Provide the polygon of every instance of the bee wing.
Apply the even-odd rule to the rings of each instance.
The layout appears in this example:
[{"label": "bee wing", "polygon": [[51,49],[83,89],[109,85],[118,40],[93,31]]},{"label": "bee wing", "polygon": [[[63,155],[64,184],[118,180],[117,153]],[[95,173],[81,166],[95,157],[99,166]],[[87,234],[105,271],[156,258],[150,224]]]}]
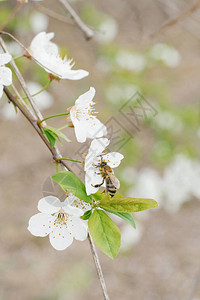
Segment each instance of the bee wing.
[{"label": "bee wing", "polygon": [[120,188],[120,183],[118,179],[112,174],[113,175],[109,175],[111,176],[109,177],[113,185],[118,189]]}]

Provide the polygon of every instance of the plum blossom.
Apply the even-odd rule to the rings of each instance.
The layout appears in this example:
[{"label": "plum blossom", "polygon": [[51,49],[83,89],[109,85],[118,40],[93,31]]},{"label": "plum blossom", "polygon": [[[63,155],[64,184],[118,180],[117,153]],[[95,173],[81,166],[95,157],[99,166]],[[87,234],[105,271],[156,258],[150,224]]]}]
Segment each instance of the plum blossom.
[{"label": "plum blossom", "polygon": [[106,153],[105,148],[109,145],[110,141],[106,138],[102,138],[98,139],[94,139],[91,143],[88,153],[85,160],[85,166],[84,166],[86,174],[85,177],[85,181],[86,191],[88,195],[97,192],[98,188],[93,186],[102,183],[102,176],[99,171],[99,168],[102,161],[106,162],[109,167],[113,169],[119,165],[121,161],[124,157],[123,155],[117,152]]},{"label": "plum blossom", "polygon": [[6,64],[10,62],[12,57],[11,56],[10,54],[6,53],[2,54],[0,54],[0,98],[1,98],[3,94],[3,90],[4,86],[8,86],[12,84],[12,73],[10,69],[4,66]]},{"label": "plum blossom", "polygon": [[84,211],[81,207],[82,202],[70,193],[63,203],[57,197],[53,196],[48,196],[43,198],[39,200],[38,205],[38,210],[41,212],[34,215],[30,218],[29,223],[28,230],[35,236],[44,237],[49,235],[49,239],[52,246],[57,250],[63,250],[72,244],[74,238],[77,240],[83,241],[87,238],[88,230],[87,221],[83,220],[79,217],[83,215]]},{"label": "plum blossom", "polygon": [[97,114],[97,113],[93,111],[95,110],[93,106],[94,106],[95,102],[92,101],[94,97],[95,93],[95,89],[92,87],[90,87],[89,91],[83,94],[75,101],[75,105],[71,107],[70,112],[70,117],[75,129],[75,134],[78,142],[82,143],[86,141],[86,137],[92,139],[101,137],[106,135],[107,131],[106,126],[101,123],[97,118],[95,114]]},{"label": "plum blossom", "polygon": [[52,74],[62,79],[66,79],[77,80],[81,79],[89,75],[89,72],[81,69],[77,70],[71,70],[74,65],[73,59],[68,59],[66,56],[63,60],[59,54],[59,50],[56,44],[50,41],[54,36],[53,32],[49,33],[41,32],[35,36],[32,41],[29,50],[30,53],[39,65],[44,68],[47,72]]}]

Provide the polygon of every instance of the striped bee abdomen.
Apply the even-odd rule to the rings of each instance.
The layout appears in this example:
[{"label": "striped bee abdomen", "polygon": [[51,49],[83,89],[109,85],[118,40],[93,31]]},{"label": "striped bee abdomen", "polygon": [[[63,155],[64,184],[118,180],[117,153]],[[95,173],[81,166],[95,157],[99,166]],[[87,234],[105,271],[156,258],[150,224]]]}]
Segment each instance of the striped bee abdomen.
[{"label": "striped bee abdomen", "polygon": [[115,194],[117,190],[117,189],[113,184],[110,178],[108,176],[106,179],[106,192],[110,192],[109,193],[112,198]]}]

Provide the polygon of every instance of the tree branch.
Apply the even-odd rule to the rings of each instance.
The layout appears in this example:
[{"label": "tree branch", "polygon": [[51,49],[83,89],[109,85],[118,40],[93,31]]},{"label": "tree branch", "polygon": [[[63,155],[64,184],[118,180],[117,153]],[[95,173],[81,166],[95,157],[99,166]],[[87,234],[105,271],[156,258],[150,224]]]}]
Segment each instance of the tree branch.
[{"label": "tree branch", "polygon": [[68,0],[58,0],[58,1],[64,8],[66,12],[68,12],[71,16],[71,17],[82,31],[84,33],[86,40],[87,40],[91,39],[94,35],[93,31],[84,23],[83,22],[78,15],[67,1]]},{"label": "tree branch", "polygon": [[[14,70],[22,88],[24,91],[27,97],[28,98],[34,112],[36,116],[37,117],[41,119],[43,118],[39,110],[35,104],[30,93],[22,76],[18,68],[13,59],[10,62],[10,63]],[[5,44],[1,36],[0,38],[0,43],[3,49],[6,53],[9,53]]]},{"label": "tree branch", "polygon": [[194,11],[200,6],[200,0],[197,1],[197,2],[188,9],[186,10],[177,17],[176,18],[171,20],[165,24],[157,30],[152,34],[152,37],[154,37],[159,34],[163,32],[165,30],[173,26],[184,19]]},{"label": "tree branch", "polygon": [[[66,168],[70,171],[73,172],[62,158],[62,157],[56,148],[52,147],[41,131],[38,125],[38,119],[34,116],[21,105],[17,100],[15,96],[11,93],[7,87],[4,87],[4,91],[7,97],[22,113],[33,127],[41,138],[42,140],[50,151],[54,160],[59,163],[60,163]],[[109,298],[101,266],[93,241],[90,235],[91,234],[88,234],[88,238],[91,250],[91,251],[98,275],[105,300],[109,300]]]},{"label": "tree branch", "polygon": [[69,19],[69,20],[64,16],[55,12],[52,10],[38,3],[33,3],[34,8],[44,14],[54,19],[67,24],[70,25],[74,26],[75,25],[73,21]]},{"label": "tree branch", "polygon": [[91,236],[89,232],[88,236],[88,240],[91,248],[91,250],[93,257],[94,262],[96,266],[97,273],[99,277],[105,300],[109,300],[109,298],[108,294],[107,289],[103,275],[100,263],[95,247]]}]

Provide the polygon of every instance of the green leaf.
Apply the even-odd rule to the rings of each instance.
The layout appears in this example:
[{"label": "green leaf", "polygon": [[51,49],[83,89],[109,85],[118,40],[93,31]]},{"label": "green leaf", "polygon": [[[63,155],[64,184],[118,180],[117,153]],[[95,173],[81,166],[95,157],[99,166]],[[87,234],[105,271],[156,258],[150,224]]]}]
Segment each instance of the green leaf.
[{"label": "green leaf", "polygon": [[55,128],[50,126],[46,126],[45,128],[46,128],[50,131],[54,133],[56,135],[64,139],[65,141],[70,142],[71,142],[71,140],[67,138],[65,134],[64,134],[60,131]]},{"label": "green leaf", "polygon": [[88,203],[92,203],[92,198],[90,194],[89,197],[86,193],[85,185],[82,182],[78,177],[71,172],[69,171],[64,171],[54,174],[52,177],[53,180],[58,183],[61,187],[62,188],[70,192],[77,197],[82,200]]},{"label": "green leaf", "polygon": [[89,219],[92,212],[92,210],[90,210],[86,211],[83,215],[83,216],[79,217],[84,220],[88,220]]},{"label": "green leaf", "polygon": [[132,215],[131,213],[126,213],[113,211],[108,209],[104,209],[107,211],[111,213],[116,215],[124,220],[129,223],[130,223],[131,226],[135,229],[136,229],[136,225]]},{"label": "green leaf", "polygon": [[52,147],[54,147],[56,140],[55,136],[50,132],[47,130],[45,129],[47,128],[43,128],[43,131],[49,142]]},{"label": "green leaf", "polygon": [[104,209],[109,209],[118,212],[137,212],[157,207],[158,205],[156,201],[152,199],[135,198],[129,197],[126,198],[121,195],[117,192],[113,198],[111,198],[108,193],[105,196],[101,201],[99,204],[100,207]]},{"label": "green leaf", "polygon": [[121,242],[121,234],[119,229],[116,225],[107,215],[104,211],[97,209],[96,209],[89,218],[88,223],[90,233],[94,241],[101,250],[107,255],[111,258],[117,257],[116,256],[119,250]]},{"label": "green leaf", "polygon": [[101,191],[97,191],[95,194],[91,194],[91,195],[95,201],[100,201],[105,195],[105,193]]}]

